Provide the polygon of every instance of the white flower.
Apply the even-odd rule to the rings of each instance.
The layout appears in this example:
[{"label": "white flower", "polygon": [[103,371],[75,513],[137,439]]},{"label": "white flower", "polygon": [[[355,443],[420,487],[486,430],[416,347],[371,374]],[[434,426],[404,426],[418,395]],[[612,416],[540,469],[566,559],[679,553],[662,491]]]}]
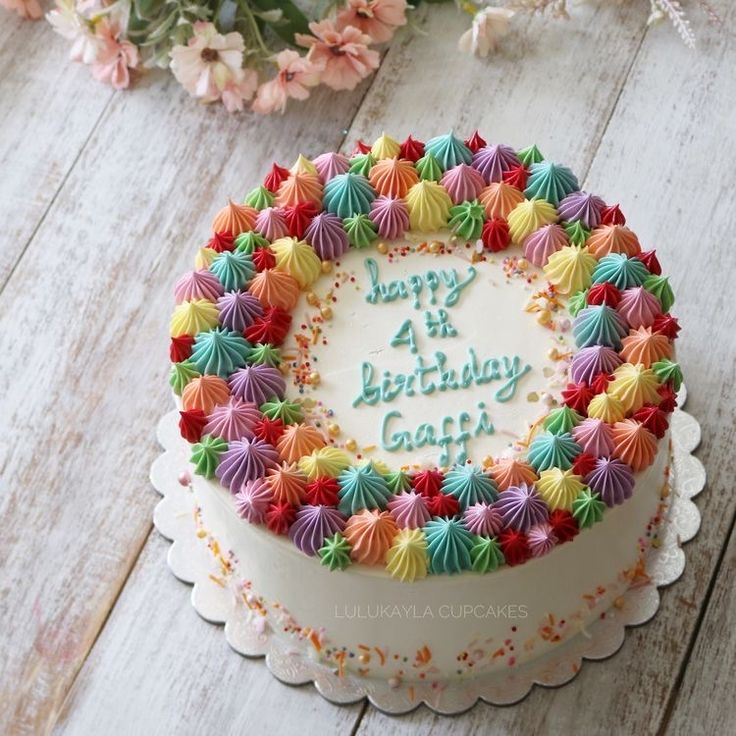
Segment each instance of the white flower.
[{"label": "white flower", "polygon": [[80,61],[86,64],[91,64],[96,60],[104,44],[101,39],[96,36],[90,23],[81,15],[77,11],[74,0],[56,0],[56,8],[47,14],[47,20],[60,35],[73,42],[70,52],[70,58],[75,61]]},{"label": "white flower", "polygon": [[467,53],[472,53],[485,58],[490,52],[495,50],[498,40],[508,33],[510,20],[515,14],[511,9],[496,7],[489,7],[481,10],[474,16],[471,28],[466,31],[460,38],[458,44],[460,50]]}]

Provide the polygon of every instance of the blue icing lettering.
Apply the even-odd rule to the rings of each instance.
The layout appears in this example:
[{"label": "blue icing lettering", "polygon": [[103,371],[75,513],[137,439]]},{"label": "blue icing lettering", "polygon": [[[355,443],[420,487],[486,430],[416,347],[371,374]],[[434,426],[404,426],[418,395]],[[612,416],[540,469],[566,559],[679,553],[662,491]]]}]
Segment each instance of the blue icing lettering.
[{"label": "blue icing lettering", "polygon": [[[439,447],[438,465],[445,466],[454,462],[462,464],[468,460],[468,451],[467,444],[470,439],[485,435],[492,435],[495,431],[483,407],[483,402],[479,402],[478,407],[482,409],[480,415],[475,420],[470,413],[465,411],[460,412],[457,417],[446,416],[441,419],[438,426],[426,422],[419,424],[415,430],[403,429],[394,429],[392,422],[404,419],[400,411],[394,410],[386,412],[381,422],[380,437],[381,446],[385,451],[392,452],[403,450],[412,451],[426,446]],[[472,430],[467,427],[472,426]]]},{"label": "blue icing lettering", "polygon": [[448,358],[442,351],[436,351],[430,358],[416,354],[414,368],[410,372],[393,374],[388,370],[383,371],[380,382],[375,382],[375,369],[371,363],[363,362],[361,368],[361,391],[351,404],[356,408],[361,404],[372,406],[380,402],[391,402],[400,395],[413,396],[417,393],[427,396],[436,392],[456,391],[495,382],[502,382],[492,395],[500,404],[511,400],[515,394],[518,383],[531,369],[530,364],[523,364],[519,356],[484,359],[481,363],[472,347],[467,350],[467,359],[459,369],[448,365]]},{"label": "blue icing lettering", "polygon": [[376,304],[380,301],[389,303],[399,299],[412,298],[412,304],[415,309],[420,309],[422,296],[426,289],[428,293],[427,300],[430,305],[437,304],[436,292],[443,284],[447,291],[442,303],[446,307],[454,306],[458,301],[462,292],[474,279],[477,273],[476,269],[472,266],[468,266],[466,278],[461,279],[455,269],[438,271],[430,270],[422,274],[411,274],[404,280],[395,280],[383,283],[380,279],[378,262],[372,258],[365,258],[364,263],[369,279],[366,301],[372,304]]}]

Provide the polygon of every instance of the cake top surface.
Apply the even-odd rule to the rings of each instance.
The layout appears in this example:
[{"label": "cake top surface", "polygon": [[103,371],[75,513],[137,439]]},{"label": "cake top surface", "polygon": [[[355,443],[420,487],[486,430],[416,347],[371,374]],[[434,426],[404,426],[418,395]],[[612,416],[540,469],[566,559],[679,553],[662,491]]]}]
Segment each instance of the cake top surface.
[{"label": "cake top surface", "polygon": [[191,443],[194,471],[227,487],[242,519],[288,537],[299,549],[335,571],[356,563],[385,566],[390,575],[407,582],[432,574],[490,571],[549,553],[631,496],[639,473],[653,463],[682,379],[672,348],[680,326],[670,312],[675,297],[652,249],[645,252],[618,207],[582,190],[569,168],[546,160],[535,146],[520,150],[487,143],[476,133],[465,141],[450,133],[421,142],[409,137],[402,144],[383,133],[371,146],[361,143],[350,157],[330,151],[310,159],[301,154],[289,170],[276,164],[240,205],[232,200],[214,217],[211,239],[195,254],[194,269],[177,280],[170,329],[171,385],[180,402],[182,436]]}]

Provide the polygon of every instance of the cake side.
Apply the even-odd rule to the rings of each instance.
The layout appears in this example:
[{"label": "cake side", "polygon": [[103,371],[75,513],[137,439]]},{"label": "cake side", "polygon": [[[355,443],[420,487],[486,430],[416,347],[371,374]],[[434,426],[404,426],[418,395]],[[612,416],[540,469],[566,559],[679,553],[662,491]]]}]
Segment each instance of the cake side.
[{"label": "cake side", "polygon": [[505,568],[492,575],[430,576],[407,587],[379,568],[355,564],[341,574],[332,573],[298,551],[289,542],[239,519],[231,496],[217,484],[195,476],[192,485],[199,508],[202,533],[209,535],[231,562],[242,596],[235,599],[245,617],[259,619],[292,646],[336,668],[363,676],[415,680],[465,676],[521,665],[579,632],[607,611],[641,572],[641,561],[660,516],[660,503],[667,486],[669,451],[666,437],[652,466],[638,477],[634,496],[625,504],[609,510],[599,524],[580,533],[573,544],[560,545],[549,554],[517,567]]}]

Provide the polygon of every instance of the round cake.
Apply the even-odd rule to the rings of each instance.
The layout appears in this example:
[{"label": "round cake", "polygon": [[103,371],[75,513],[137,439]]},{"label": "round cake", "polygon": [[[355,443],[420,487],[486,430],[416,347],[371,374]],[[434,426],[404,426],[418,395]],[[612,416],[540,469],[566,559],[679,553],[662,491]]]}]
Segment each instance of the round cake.
[{"label": "round cake", "polygon": [[170,330],[171,383],[180,413],[181,436],[191,444],[191,472],[182,477],[197,498],[196,527],[226,571],[243,618],[344,675],[405,681],[438,681],[513,668],[547,652],[610,611],[625,590],[645,575],[645,554],[662,520],[669,461],[668,425],[682,378],[673,353],[679,326],[671,312],[674,296],[653,250],[644,250],[618,206],[582,190],[570,168],[546,160],[538,149],[486,143],[477,132],[465,141],[450,133],[422,142],[409,136],[402,144],[383,133],[371,146],[361,142],[352,156],[329,152],[274,168],[240,203],[231,200],[214,218],[210,239],[194,256],[194,269],[177,280]]}]

